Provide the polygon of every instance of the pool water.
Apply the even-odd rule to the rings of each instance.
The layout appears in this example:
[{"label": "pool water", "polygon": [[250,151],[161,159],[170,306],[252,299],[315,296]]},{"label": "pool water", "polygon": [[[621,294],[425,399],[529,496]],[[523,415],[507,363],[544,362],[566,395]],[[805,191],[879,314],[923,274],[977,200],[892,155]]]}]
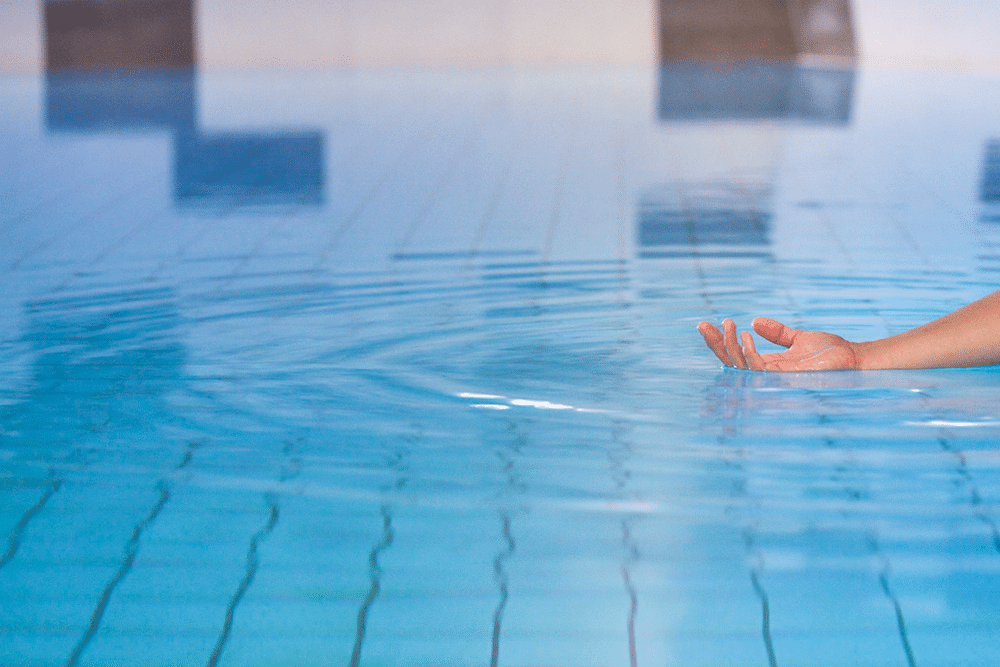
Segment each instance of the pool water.
[{"label": "pool water", "polygon": [[694,330],[698,320],[764,315],[865,340],[903,331],[998,289],[1000,81],[992,75],[746,66],[725,70],[625,67],[15,76],[0,78],[0,285],[0,665],[659,665],[698,666],[993,665],[1000,648],[1000,376],[996,369],[768,375],[722,369]]}]

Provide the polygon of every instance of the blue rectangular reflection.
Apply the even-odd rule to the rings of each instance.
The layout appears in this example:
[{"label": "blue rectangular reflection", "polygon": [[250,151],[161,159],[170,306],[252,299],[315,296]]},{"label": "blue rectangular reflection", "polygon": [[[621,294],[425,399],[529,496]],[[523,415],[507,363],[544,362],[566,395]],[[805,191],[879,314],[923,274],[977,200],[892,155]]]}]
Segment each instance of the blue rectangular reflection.
[{"label": "blue rectangular reflection", "polygon": [[854,68],[840,69],[813,68],[786,62],[751,61],[738,63],[671,63],[660,67],[657,111],[660,121],[738,120],[780,120],[812,122],[833,125],[845,125],[850,123],[855,77]]},{"label": "blue rectangular reflection", "polygon": [[175,201],[181,205],[271,205],[290,204],[317,205],[323,202],[324,168],[323,133],[316,131],[272,135],[252,134],[196,134],[178,137],[175,150],[175,172],[174,185]]},{"label": "blue rectangular reflection", "polygon": [[196,105],[195,70],[146,70],[137,72],[107,71],[65,72],[48,71],[45,78],[45,126],[49,132],[123,132],[154,129],[166,129],[187,131],[194,127]]}]

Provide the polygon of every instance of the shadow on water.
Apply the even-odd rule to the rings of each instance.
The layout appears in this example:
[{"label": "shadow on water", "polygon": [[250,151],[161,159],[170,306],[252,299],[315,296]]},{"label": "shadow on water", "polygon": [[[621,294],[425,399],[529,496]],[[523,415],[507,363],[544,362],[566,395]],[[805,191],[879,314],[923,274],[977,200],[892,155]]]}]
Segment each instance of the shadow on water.
[{"label": "shadow on water", "polygon": [[740,258],[765,259],[770,258],[770,212],[766,210],[767,190],[759,185],[723,181],[714,183],[704,183],[682,189],[672,185],[643,192],[638,203],[639,225],[637,240],[640,247],[639,257],[645,259],[684,257]]},{"label": "shadow on water", "polygon": [[324,173],[323,133],[316,131],[279,133],[264,135],[245,133],[197,133],[179,136],[175,144],[174,199],[178,206],[223,209],[228,207],[296,205],[317,207],[323,203]]}]

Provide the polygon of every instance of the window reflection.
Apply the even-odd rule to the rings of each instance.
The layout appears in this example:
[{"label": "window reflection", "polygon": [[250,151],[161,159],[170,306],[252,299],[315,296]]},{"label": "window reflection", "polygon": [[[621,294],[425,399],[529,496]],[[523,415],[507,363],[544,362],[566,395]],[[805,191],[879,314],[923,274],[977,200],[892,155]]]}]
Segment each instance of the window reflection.
[{"label": "window reflection", "polygon": [[45,126],[49,133],[124,133],[162,129],[174,134],[174,201],[177,206],[229,213],[235,208],[271,207],[277,205],[318,205],[323,202],[324,174],[323,134],[319,130],[223,133],[202,131],[197,122],[197,71],[195,66],[193,9],[191,0],[48,0],[44,11],[47,66],[45,81]]},{"label": "window reflection", "polygon": [[121,291],[100,292],[30,301],[25,304],[28,325],[24,337],[35,353],[27,399],[5,418],[6,436],[17,433],[26,445],[63,440],[71,442],[82,433],[106,433],[112,424],[117,438],[127,431],[149,430],[161,422],[154,417],[170,411],[165,397],[183,380],[186,351],[181,343],[178,328],[181,321],[173,291],[167,287]]},{"label": "window reflection", "polygon": [[1000,203],[1000,140],[992,140],[987,142],[984,148],[984,154],[980,187],[980,201],[990,203]]},{"label": "window reflection", "polygon": [[979,187],[979,199],[980,203],[979,222],[977,229],[982,245],[982,249],[977,256],[979,271],[986,274],[984,278],[987,283],[995,282],[997,274],[1000,273],[1000,254],[997,250],[1000,246],[1000,138],[986,141],[984,152]]},{"label": "window reflection", "polygon": [[660,63],[655,114],[671,140],[671,160],[684,165],[684,178],[646,189],[640,196],[637,213],[639,257],[649,258],[684,257],[770,258],[771,193],[784,142],[782,128],[790,123],[837,127],[850,125],[854,95],[856,50],[851,6],[848,0],[658,0]]},{"label": "window reflection", "polygon": [[128,72],[124,71],[48,71],[45,78],[45,126],[50,133],[71,132],[125,132],[160,129],[191,132],[195,125],[196,91],[194,69],[173,71],[157,70]]},{"label": "window reflection", "polygon": [[270,136],[251,134],[198,134],[180,137],[175,144],[176,155],[174,179],[175,202],[186,207],[218,206],[222,207],[269,206],[286,204],[319,205],[323,200],[323,136],[320,131],[290,134],[277,133]]},{"label": "window reflection", "polygon": [[821,68],[792,63],[752,61],[741,63],[665,63],[660,67],[657,107],[658,118],[662,121],[736,120],[783,120],[820,123],[830,125],[845,125],[850,122],[855,78],[854,68]]},{"label": "window reflection", "polygon": [[767,188],[745,183],[720,181],[716,183],[705,183],[698,187],[664,187],[648,190],[640,197],[638,240],[640,248],[639,257],[648,259],[690,256],[740,258],[769,258],[770,213],[765,208],[768,196]]}]

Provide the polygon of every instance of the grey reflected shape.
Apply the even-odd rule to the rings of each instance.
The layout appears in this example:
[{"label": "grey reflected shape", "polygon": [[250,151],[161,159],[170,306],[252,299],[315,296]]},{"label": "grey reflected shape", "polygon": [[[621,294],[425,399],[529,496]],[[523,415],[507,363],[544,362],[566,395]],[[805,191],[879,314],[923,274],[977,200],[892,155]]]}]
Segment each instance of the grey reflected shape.
[{"label": "grey reflected shape", "polygon": [[815,67],[786,62],[747,61],[740,63],[665,63],[660,66],[658,82],[657,115],[660,121],[745,121],[766,120],[789,121],[837,126],[849,124],[851,120],[856,74],[854,68]]}]

